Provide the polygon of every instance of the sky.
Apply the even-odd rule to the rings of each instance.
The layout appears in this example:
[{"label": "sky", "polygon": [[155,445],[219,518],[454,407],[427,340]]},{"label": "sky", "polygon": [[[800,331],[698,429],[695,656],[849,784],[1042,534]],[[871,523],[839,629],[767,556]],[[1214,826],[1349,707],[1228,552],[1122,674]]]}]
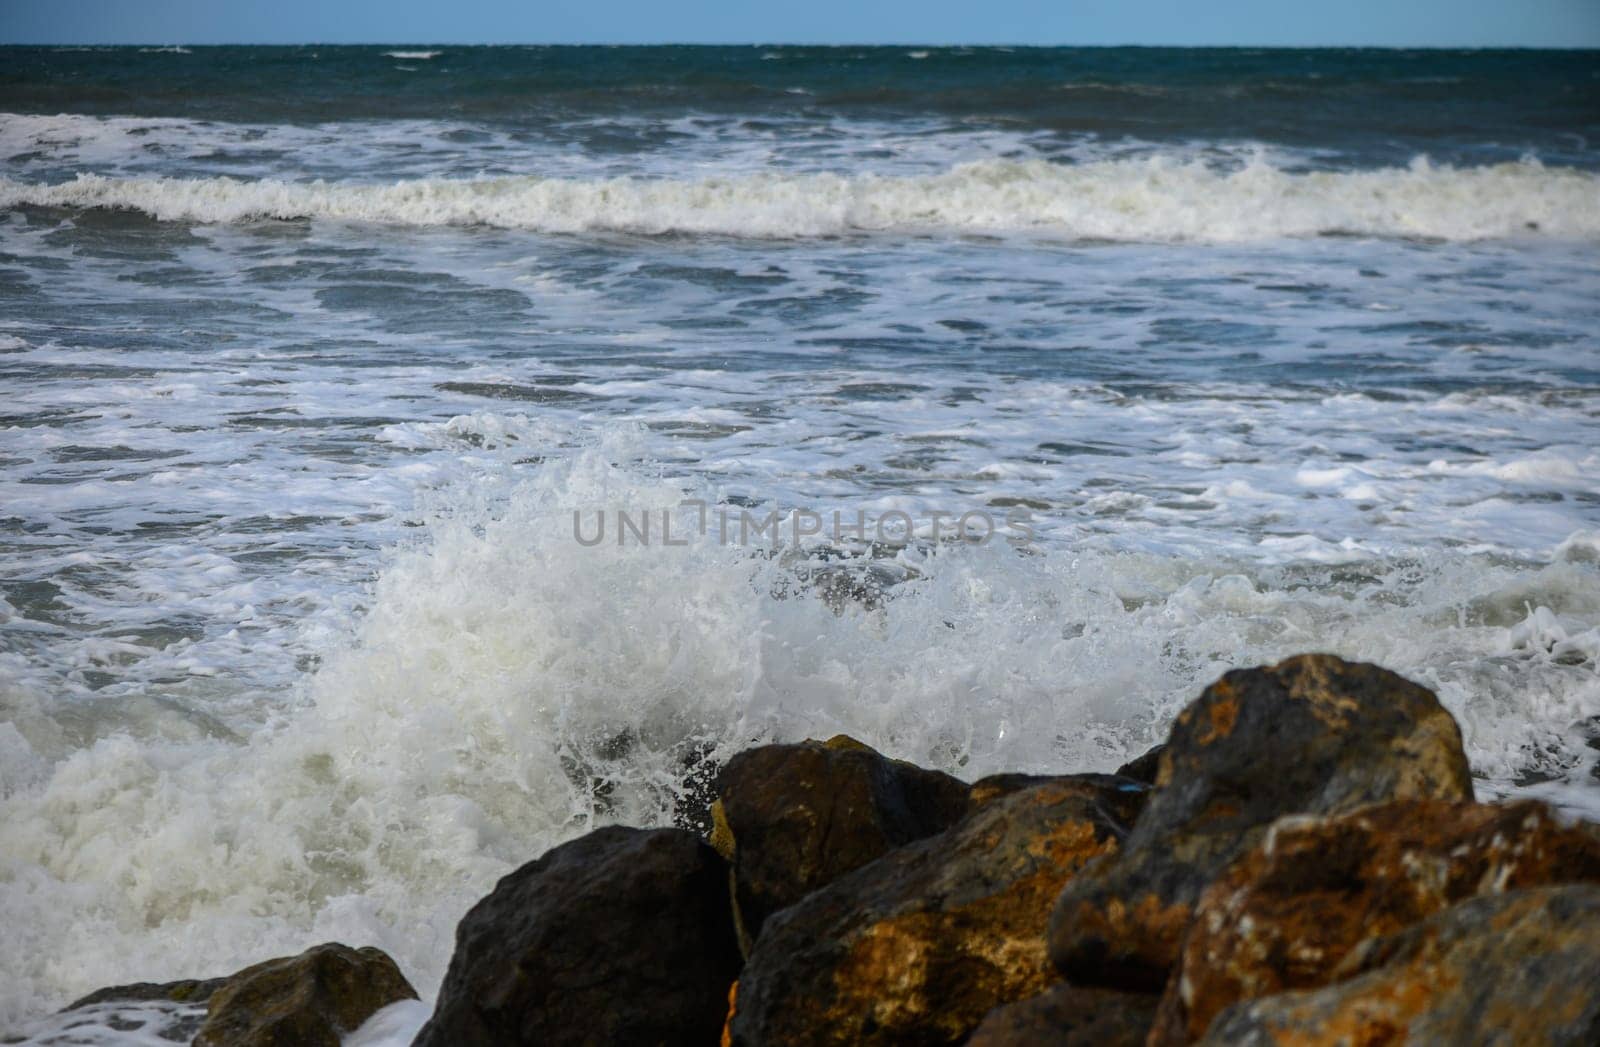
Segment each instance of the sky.
[{"label": "sky", "polygon": [[1287,46],[1600,47],[1600,0],[1021,0],[716,0],[671,3],[661,0],[0,0],[0,43],[746,43],[1105,44]]}]

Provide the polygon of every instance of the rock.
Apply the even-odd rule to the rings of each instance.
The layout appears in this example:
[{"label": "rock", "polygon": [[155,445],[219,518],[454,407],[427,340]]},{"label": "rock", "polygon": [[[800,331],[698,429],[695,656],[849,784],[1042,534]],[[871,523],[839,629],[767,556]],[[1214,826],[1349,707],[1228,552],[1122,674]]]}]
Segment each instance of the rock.
[{"label": "rock", "polygon": [[995,800],[1019,791],[1056,781],[1060,776],[1008,772],[992,775],[979,780],[970,786],[967,793],[969,812],[982,807]]},{"label": "rock", "polygon": [[507,876],[463,918],[457,930],[456,947],[433,1014],[415,1041],[418,1047],[470,1045],[633,1043],[702,1045],[715,1042],[726,1014],[728,992],[740,966],[728,896],[728,867],[696,834],[677,829],[642,830],[608,826],[560,846]]},{"label": "rock", "polygon": [[1240,1000],[1326,984],[1339,963],[1364,939],[1397,932],[1469,897],[1534,886],[1585,881],[1600,883],[1600,833],[1590,826],[1564,826],[1543,803],[1528,801],[1501,806],[1406,800],[1331,818],[1289,818],[1274,824],[1263,843],[1235,863],[1203,895],[1165,995],[1153,1044],[1185,1044],[1200,1038],[1220,1011]]},{"label": "rock", "polygon": [[1159,774],[1160,758],[1167,748],[1166,744],[1157,744],[1149,750],[1118,768],[1116,774],[1154,785]]},{"label": "rock", "polygon": [[[137,1035],[144,1040],[164,1040],[176,1043],[189,1043],[205,1022],[207,1003],[212,994],[227,982],[225,977],[204,980],[190,979],[164,983],[138,983],[100,989],[68,1005],[59,1013],[87,1012],[79,1016],[85,1021]],[[11,1042],[0,1037],[0,1043]]]},{"label": "rock", "polygon": [[383,1006],[418,996],[388,955],[373,947],[355,949],[335,942],[312,947],[297,956],[268,960],[233,975],[211,993],[205,1020],[192,1043],[198,1047],[339,1047],[342,1035],[351,1033]]},{"label": "rock", "polygon": [[[192,1042],[200,1047],[276,1047],[280,1045],[336,1046],[382,1007],[418,996],[390,957],[374,947],[357,949],[329,942],[295,956],[264,961],[228,977],[126,985],[100,989],[70,1004],[63,1012],[98,1010],[98,1021],[124,1031],[138,1028],[141,1036],[175,1042]],[[155,1015],[145,1004],[171,1004]],[[125,1014],[121,1010],[125,1004],[136,1008]]]},{"label": "rock", "polygon": [[741,945],[747,951],[768,916],[897,847],[945,830],[966,813],[968,787],[957,778],[886,757],[856,740],[841,735],[829,741],[765,746],[742,752],[730,759],[720,775],[712,843],[731,862]]},{"label": "rock", "polygon": [[1488,1044],[1593,1047],[1600,1037],[1600,886],[1571,885],[1537,888],[1471,899],[1393,936],[1369,940],[1345,958],[1329,986],[1311,991],[1288,992],[1234,1005],[1219,1016],[1201,1042],[1212,1047],[1243,1047],[1401,1044]]},{"label": "rock", "polygon": [[1070,982],[1156,992],[1163,986],[1201,891],[1227,864],[1258,841],[1272,820],[1293,813],[1333,814],[1380,801],[1410,798],[1471,799],[1471,785],[1458,726],[1430,691],[1380,668],[1324,655],[1304,655],[1268,667],[1228,672],[1178,716],[1161,757],[1154,793],[1122,850],[1079,875],[1062,895],[1050,925],[1051,956]]},{"label": "rock", "polygon": [[987,1015],[967,1042],[965,1047],[1035,1047],[1044,1043],[1060,1047],[1143,1047],[1156,1010],[1156,995],[1080,987],[1060,983],[1036,997],[996,1008]]},{"label": "rock", "polygon": [[1051,904],[1063,885],[1086,861],[1113,850],[1143,803],[1146,786],[1102,774],[1058,778],[995,797],[948,831],[901,848],[841,878],[769,919],[742,974],[729,1029],[733,1045],[958,1043],[996,1006],[1034,996],[1058,979],[1048,961],[1042,932]]},{"label": "rock", "polygon": [[138,983],[104,988],[93,992],[63,1007],[62,1012],[109,1003],[159,1002],[164,1001],[184,1003],[205,1003],[215,991],[227,982],[227,978],[189,979],[165,983]]},{"label": "rock", "polygon": [[672,824],[676,827],[694,832],[704,838],[708,838],[714,827],[711,810],[716,798],[716,783],[722,767],[715,758],[713,745],[708,741],[700,741],[689,745],[679,758],[680,770],[676,794],[673,798]]}]

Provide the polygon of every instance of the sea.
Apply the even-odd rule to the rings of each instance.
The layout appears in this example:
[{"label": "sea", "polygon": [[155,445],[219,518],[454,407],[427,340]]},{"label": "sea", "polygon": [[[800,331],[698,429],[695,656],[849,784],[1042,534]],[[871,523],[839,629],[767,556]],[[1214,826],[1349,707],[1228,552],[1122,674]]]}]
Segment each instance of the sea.
[{"label": "sea", "polygon": [[49,1015],[102,985],[216,975],[329,940],[386,949],[423,994],[351,1040],[403,1039],[428,1011],[463,912],[510,870],[600,823],[690,824],[718,763],[748,745],[848,733],[892,755],[959,774],[1109,770],[1162,739],[1175,713],[1224,671],[1313,650],[1379,663],[1433,688],[1461,724],[1480,796],[1537,795],[1578,817],[1600,808],[1600,52],[862,47],[0,47],[0,1031],[44,1042],[158,1043],[155,1021]]}]

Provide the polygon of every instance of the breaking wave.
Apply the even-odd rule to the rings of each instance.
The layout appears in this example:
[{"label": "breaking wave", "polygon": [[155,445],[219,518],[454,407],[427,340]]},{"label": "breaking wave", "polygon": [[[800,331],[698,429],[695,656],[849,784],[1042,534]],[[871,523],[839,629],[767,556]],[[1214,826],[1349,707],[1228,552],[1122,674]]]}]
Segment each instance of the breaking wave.
[{"label": "breaking wave", "polygon": [[222,223],[269,219],[320,219],[416,226],[483,226],[557,233],[611,232],[793,238],[870,233],[1034,234],[1068,239],[1144,242],[1235,242],[1328,234],[1461,241],[1527,236],[1600,237],[1600,174],[1527,162],[1478,167],[1439,167],[1419,159],[1407,167],[1360,171],[1290,172],[1258,158],[1234,170],[1156,157],[1065,165],[1036,161],[985,160],[956,166],[938,174],[909,176],[772,173],[693,180],[632,178],[566,179],[525,176],[457,180],[424,178],[383,185],[220,178],[119,178],[85,173],[58,185],[0,179],[0,206],[127,209],[163,220]]}]

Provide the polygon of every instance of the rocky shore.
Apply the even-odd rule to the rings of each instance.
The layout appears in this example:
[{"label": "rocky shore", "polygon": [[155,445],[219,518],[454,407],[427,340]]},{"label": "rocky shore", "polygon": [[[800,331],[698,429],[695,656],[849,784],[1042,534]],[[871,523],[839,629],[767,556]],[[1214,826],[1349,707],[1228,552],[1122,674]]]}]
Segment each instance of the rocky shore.
[{"label": "rocky shore", "polygon": [[[1475,803],[1458,725],[1428,690],[1375,666],[1309,655],[1224,675],[1178,716],[1166,744],[1113,774],[999,775],[971,783],[890,758],[850,738],[764,746],[733,757],[685,823],[710,830],[604,828],[555,848],[506,877],[459,924],[453,959],[418,1047],[511,1044],[796,1044],[1147,1045],[1600,1044],[1600,826],[1569,821],[1539,802]],[[329,944],[219,980],[106,989],[72,1006],[86,1012],[127,1001],[166,999],[192,1008],[180,1036],[202,1045],[336,1044],[381,1008],[417,994],[382,952]]]}]

